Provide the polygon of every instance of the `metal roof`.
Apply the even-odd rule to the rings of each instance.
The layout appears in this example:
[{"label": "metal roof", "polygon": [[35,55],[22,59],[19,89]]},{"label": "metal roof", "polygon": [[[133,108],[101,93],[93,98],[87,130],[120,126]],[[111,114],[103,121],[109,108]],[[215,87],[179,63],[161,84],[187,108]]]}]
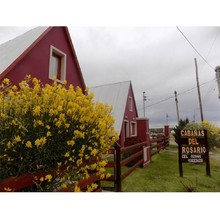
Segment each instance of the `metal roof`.
[{"label": "metal roof", "polygon": [[40,37],[47,29],[49,27],[37,27],[19,36],[0,45],[0,74],[4,71],[20,56]]},{"label": "metal roof", "polygon": [[126,82],[121,82],[117,83],[104,85],[89,88],[89,92],[94,94],[94,101],[96,102],[100,102],[104,104],[107,104],[113,107],[113,111],[112,112],[115,119],[115,121],[114,126],[116,131],[120,134],[123,120],[127,101],[128,94],[129,92],[129,88],[131,84],[131,81],[124,81]]}]

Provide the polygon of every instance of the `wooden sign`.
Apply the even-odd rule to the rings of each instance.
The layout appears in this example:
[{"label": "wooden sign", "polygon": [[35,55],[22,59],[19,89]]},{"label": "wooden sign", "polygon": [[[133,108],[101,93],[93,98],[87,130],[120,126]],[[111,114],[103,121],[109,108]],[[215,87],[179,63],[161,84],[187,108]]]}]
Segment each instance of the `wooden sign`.
[{"label": "wooden sign", "polygon": [[183,172],[182,163],[202,163],[206,162],[206,175],[210,176],[210,171],[209,154],[209,150],[207,136],[207,130],[179,130],[179,141],[178,145],[179,161],[179,168],[180,176],[183,177]]}]

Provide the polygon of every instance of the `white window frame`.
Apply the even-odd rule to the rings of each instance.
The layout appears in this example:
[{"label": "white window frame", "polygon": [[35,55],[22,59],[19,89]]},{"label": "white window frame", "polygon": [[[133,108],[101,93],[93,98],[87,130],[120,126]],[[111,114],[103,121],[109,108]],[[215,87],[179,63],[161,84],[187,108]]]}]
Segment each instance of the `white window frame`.
[{"label": "white window frame", "polygon": [[50,48],[50,53],[49,70],[49,79],[52,79],[53,81],[53,76],[54,76],[52,72],[52,65],[53,53],[54,53],[61,58],[61,79],[56,79],[56,81],[60,83],[64,83],[64,82],[66,79],[66,65],[67,55],[63,52],[55,47],[51,45]]},{"label": "white window frame", "polygon": [[133,100],[131,96],[129,96],[128,101],[129,107],[129,111],[131,111],[132,113],[133,109]]},{"label": "white window frame", "polygon": [[[131,121],[130,124],[130,130],[131,132],[130,131],[131,136],[137,136],[137,123],[135,121]],[[133,130],[133,126],[131,125],[134,125],[134,133]]]},{"label": "white window frame", "polygon": [[[130,132],[129,132],[129,121],[128,120],[124,120],[124,131],[126,130],[126,133],[124,132],[124,140],[126,140],[126,138],[128,138],[130,136]],[[128,126],[125,126],[125,124]],[[127,122],[125,123],[125,122]],[[127,134],[127,136],[126,135]]]}]

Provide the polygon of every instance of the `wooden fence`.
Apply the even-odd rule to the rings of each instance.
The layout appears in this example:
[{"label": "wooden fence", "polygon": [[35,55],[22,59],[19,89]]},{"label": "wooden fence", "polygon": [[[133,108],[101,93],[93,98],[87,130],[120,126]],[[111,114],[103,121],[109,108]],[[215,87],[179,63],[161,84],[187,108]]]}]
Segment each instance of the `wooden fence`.
[{"label": "wooden fence", "polygon": [[[60,172],[54,171],[56,172],[27,173],[21,175],[16,177],[9,177],[5,179],[0,182],[0,192],[10,191],[15,192],[19,192],[24,190],[28,187],[35,186],[41,182],[40,179],[48,174],[50,174],[55,178]],[[96,173],[94,173],[88,178],[83,179],[79,181],[78,182],[77,186],[82,190],[80,191],[86,191],[88,185],[93,184],[91,183],[96,183],[98,186],[95,192],[99,192],[103,190],[101,188],[100,185],[100,175]],[[64,188],[56,190],[56,192],[73,192],[74,190],[75,183],[70,183]]]},{"label": "wooden fence", "polygon": [[[107,167],[113,169],[113,175],[106,179],[101,181],[108,181],[113,182],[114,186],[113,187],[116,192],[122,192],[122,181],[138,167],[142,167],[144,158],[143,153],[143,147],[150,143],[146,141],[142,142],[129,145],[131,146],[121,147],[116,143],[113,148],[109,150],[109,156],[112,156],[113,161],[108,162]],[[34,185],[39,182],[41,177],[45,177],[48,174],[52,174],[54,177],[59,173],[55,172],[50,172],[48,173],[24,174],[18,177],[10,177],[0,182],[0,192],[6,191],[10,189],[10,190],[15,191],[21,191],[26,188]],[[151,152],[150,157],[160,152],[160,150],[165,148],[169,143],[169,137],[162,135],[158,135],[157,137],[150,139]],[[89,178],[78,181],[78,185],[82,191],[86,191],[87,186],[93,183],[98,184],[98,189],[97,187],[96,192],[102,191],[100,181],[100,177],[97,173],[93,173]],[[73,184],[69,184],[66,188],[58,190],[60,192],[72,192],[74,188],[74,182]],[[122,167],[126,167],[128,168],[122,174]]]},{"label": "wooden fence", "polygon": [[[114,173],[110,178],[103,180],[105,181],[109,181],[114,183],[114,189],[117,193],[122,191],[122,181],[138,167],[142,167],[143,163],[143,146],[147,146],[148,142],[146,141],[127,146],[125,147],[120,147],[118,143],[115,144],[114,148],[109,151],[109,155],[112,155],[113,159],[113,161],[109,162],[107,166],[109,168],[110,168],[114,169],[112,173]],[[169,144],[169,137],[167,137],[163,135],[156,135],[158,136],[150,140],[151,150],[151,157],[157,153],[158,153],[163,149]],[[127,166],[127,170],[122,173],[122,167],[125,167],[123,166]]]},{"label": "wooden fence", "polygon": [[150,139],[151,153],[151,157],[156,154],[160,152],[160,150],[165,149],[165,147],[169,145],[169,136],[166,136],[162,134],[159,134],[155,137]]}]

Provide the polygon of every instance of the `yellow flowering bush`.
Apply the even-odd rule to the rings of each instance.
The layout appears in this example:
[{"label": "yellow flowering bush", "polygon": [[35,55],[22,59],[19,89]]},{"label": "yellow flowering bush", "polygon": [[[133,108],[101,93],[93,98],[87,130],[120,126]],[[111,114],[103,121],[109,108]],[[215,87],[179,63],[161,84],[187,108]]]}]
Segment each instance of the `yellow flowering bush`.
[{"label": "yellow flowering bush", "polygon": [[203,129],[207,130],[207,134],[208,138],[209,148],[212,148],[217,145],[220,141],[220,128],[218,127],[214,124],[206,120],[202,121],[204,122],[196,122],[188,123],[184,128],[184,129],[199,130]]},{"label": "yellow flowering bush", "polygon": [[[58,84],[55,79],[52,85],[47,84],[43,85],[39,79],[27,76],[25,80],[19,83],[19,87],[10,84],[9,79],[4,79],[0,88],[0,180],[10,176],[16,176],[28,172],[49,171],[58,169],[67,171],[71,173],[71,169],[77,173],[78,179],[83,178],[88,178],[91,173],[98,172],[102,177],[105,172],[106,160],[104,156],[117,139],[117,135],[113,126],[114,120],[111,114],[111,107],[98,103],[93,103],[93,94],[85,95],[79,87],[75,88],[71,85],[68,88],[64,85]],[[70,175],[64,178],[60,178],[61,185],[65,185]],[[92,185],[88,187],[89,192],[94,189],[96,185]],[[51,176],[46,176],[47,180]]]}]

